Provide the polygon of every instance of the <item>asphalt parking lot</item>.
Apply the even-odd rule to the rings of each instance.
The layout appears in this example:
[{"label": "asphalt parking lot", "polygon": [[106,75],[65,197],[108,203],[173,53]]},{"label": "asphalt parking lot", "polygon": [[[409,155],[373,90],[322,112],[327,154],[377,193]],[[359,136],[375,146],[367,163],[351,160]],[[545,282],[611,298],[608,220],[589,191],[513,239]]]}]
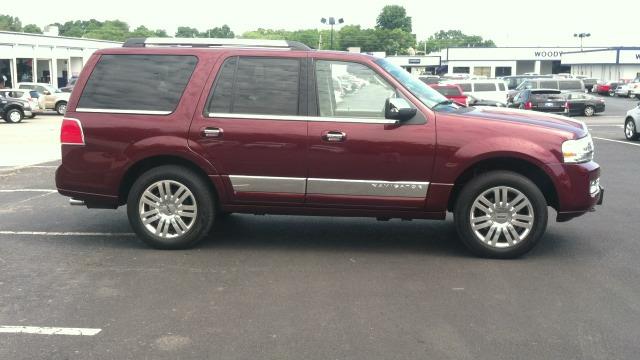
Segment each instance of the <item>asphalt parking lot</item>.
[{"label": "asphalt parking lot", "polygon": [[[638,101],[607,98],[607,112],[586,120],[596,141],[596,160],[602,167],[606,201],[597,211],[564,224],[551,221],[542,243],[524,258],[508,261],[478,259],[469,254],[457,240],[452,221],[379,222],[369,219],[235,215],[218,222],[209,240],[190,251],[160,251],[147,248],[132,235],[124,210],[92,210],[68,206],[68,199],[56,194],[54,183],[59,116],[42,116],[19,125],[0,125],[0,359],[534,359],[637,359],[640,349],[640,282],[637,185],[640,168],[640,142],[626,142],[622,130],[623,114]],[[2,333],[7,326],[24,327],[22,332]],[[30,142],[42,147],[30,152]]]}]

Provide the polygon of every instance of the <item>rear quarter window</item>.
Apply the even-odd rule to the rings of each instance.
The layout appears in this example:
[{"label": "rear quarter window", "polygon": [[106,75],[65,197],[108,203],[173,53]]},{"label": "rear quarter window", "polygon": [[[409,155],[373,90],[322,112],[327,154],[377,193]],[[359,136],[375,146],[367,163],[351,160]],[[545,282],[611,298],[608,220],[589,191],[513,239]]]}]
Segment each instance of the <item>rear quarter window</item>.
[{"label": "rear quarter window", "polygon": [[559,84],[559,89],[561,90],[580,89],[582,88],[582,85],[580,81],[560,81]]},{"label": "rear quarter window", "polygon": [[472,91],[472,87],[470,83],[459,83],[458,86],[460,86],[464,93],[465,92],[470,92]]},{"label": "rear quarter window", "polygon": [[102,55],[92,72],[89,78],[79,101],[78,108],[129,111],[158,111],[170,113],[174,111],[188,83],[197,63],[197,57],[188,55],[148,55]]},{"label": "rear quarter window", "polygon": [[540,81],[539,84],[539,88],[542,89],[558,89],[558,82],[556,81],[551,81],[545,80],[547,81]]},{"label": "rear quarter window", "polygon": [[447,96],[460,96],[461,94],[457,87],[437,87],[435,88],[433,88],[441,94]]},{"label": "rear quarter window", "polygon": [[474,90],[475,92],[490,91],[496,91],[496,84],[494,83],[475,83],[474,86]]}]

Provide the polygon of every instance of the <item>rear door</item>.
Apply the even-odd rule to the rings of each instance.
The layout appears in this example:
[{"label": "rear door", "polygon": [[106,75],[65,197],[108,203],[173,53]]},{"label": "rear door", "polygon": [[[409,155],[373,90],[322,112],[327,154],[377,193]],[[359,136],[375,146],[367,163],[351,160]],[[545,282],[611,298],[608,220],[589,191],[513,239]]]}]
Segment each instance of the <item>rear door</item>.
[{"label": "rear door", "polygon": [[307,173],[306,159],[307,123],[304,117],[306,110],[306,89],[307,63],[306,55],[291,55],[245,56],[246,52],[227,53],[214,67],[214,72],[200,101],[201,105],[195,115],[190,130],[190,145],[194,151],[204,155],[214,166],[222,178],[230,201],[234,203],[302,203],[304,199]]},{"label": "rear door", "polygon": [[[385,100],[390,97],[403,96],[386,77],[377,72],[372,65],[347,61],[315,59],[313,75],[316,85],[312,91],[316,105],[309,105],[310,113],[315,114],[309,120],[309,137],[307,205],[354,207],[423,208],[430,180],[435,149],[435,121],[429,121],[418,109],[418,115],[408,122],[397,124],[384,118]],[[343,74],[360,85],[345,92],[335,89],[332,83]]]}]

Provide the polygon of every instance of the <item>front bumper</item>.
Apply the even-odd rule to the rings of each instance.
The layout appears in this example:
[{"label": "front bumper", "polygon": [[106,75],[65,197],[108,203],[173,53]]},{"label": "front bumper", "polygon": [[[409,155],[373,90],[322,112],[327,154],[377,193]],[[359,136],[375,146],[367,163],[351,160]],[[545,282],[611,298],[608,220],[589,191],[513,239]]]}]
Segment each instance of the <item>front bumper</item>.
[{"label": "front bumper", "polygon": [[583,164],[554,164],[550,166],[555,176],[555,183],[558,197],[557,212],[557,221],[566,221],[594,210],[596,206],[603,204],[604,194],[604,190],[600,185],[600,166],[596,163],[591,161]]}]

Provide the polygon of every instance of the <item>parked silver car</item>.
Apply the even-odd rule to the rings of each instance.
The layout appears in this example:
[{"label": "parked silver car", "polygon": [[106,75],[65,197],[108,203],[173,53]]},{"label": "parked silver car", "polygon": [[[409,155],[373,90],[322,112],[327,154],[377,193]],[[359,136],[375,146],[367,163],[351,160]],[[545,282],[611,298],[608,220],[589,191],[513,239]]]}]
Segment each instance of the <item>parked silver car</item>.
[{"label": "parked silver car", "polygon": [[638,131],[640,124],[640,101],[637,106],[632,109],[628,111],[625,120],[624,131],[626,139],[631,140],[636,140],[640,139],[640,134]]}]

